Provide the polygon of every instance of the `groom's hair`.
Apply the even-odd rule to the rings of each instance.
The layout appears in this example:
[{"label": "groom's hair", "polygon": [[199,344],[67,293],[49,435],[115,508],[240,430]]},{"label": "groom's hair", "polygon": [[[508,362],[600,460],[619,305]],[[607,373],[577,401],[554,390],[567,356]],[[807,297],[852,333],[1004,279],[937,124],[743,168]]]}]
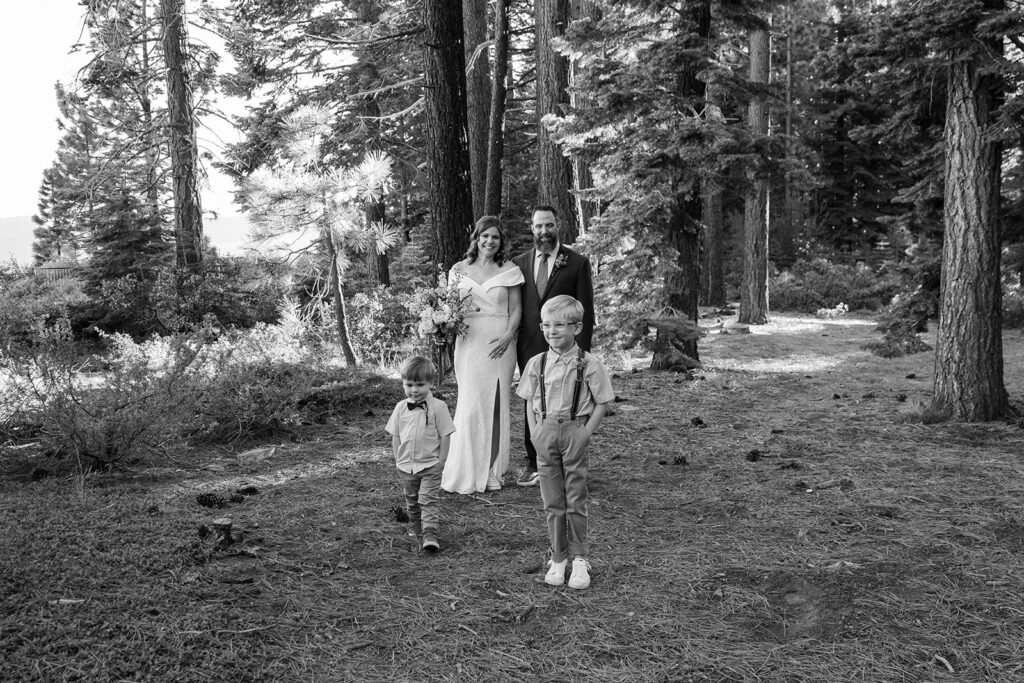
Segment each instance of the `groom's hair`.
[{"label": "groom's hair", "polygon": [[542,316],[546,315],[559,321],[573,324],[582,322],[584,315],[584,308],[581,302],[568,295],[558,295],[550,299],[542,306],[541,313]]},{"label": "groom's hair", "polygon": [[436,368],[433,362],[428,358],[421,356],[414,356],[405,361],[400,372],[402,380],[417,382],[433,382],[436,374]]}]

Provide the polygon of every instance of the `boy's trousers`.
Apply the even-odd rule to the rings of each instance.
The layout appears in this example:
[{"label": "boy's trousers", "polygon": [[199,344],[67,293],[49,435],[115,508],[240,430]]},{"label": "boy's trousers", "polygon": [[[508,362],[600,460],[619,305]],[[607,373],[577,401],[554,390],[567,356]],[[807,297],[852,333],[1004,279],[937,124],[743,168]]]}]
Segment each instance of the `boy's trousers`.
[{"label": "boy's trousers", "polygon": [[587,479],[589,463],[587,448],[590,439],[585,426],[588,415],[574,419],[549,417],[538,421],[530,436],[537,451],[541,493],[544,506],[553,561],[560,562],[571,556],[586,557],[588,525],[587,512]]},{"label": "boy's trousers", "polygon": [[439,523],[439,512],[438,503],[440,496],[440,488],[443,464],[439,462],[427,468],[414,473],[397,470],[402,481],[405,495],[408,515],[410,524],[417,529],[437,531]]}]

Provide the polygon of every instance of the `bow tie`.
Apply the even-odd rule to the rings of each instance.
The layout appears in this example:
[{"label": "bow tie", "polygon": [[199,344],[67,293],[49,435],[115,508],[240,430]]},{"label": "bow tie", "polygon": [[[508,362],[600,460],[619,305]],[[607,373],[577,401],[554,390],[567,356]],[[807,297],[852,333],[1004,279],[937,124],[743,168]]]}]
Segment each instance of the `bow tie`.
[{"label": "bow tie", "polygon": [[407,408],[410,410],[421,409],[426,410],[426,401],[417,402],[409,401],[407,403]]}]

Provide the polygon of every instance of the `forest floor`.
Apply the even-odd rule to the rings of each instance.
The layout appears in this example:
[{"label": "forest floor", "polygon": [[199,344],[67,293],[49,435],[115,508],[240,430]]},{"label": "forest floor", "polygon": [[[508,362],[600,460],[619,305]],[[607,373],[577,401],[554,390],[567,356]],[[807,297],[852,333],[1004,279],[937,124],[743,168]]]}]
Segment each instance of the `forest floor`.
[{"label": "forest floor", "polygon": [[[383,426],[397,393],[305,430],[289,441],[252,445],[244,452],[198,451],[128,471],[29,479],[27,449],[2,456],[0,471],[0,681],[49,681],[1009,681],[1024,681],[1024,429],[1019,421],[982,424],[922,423],[932,387],[933,353],[882,360],[861,348],[879,337],[871,320],[853,315],[827,321],[780,314],[750,335],[711,334],[699,343],[705,368],[693,378],[624,367],[640,361],[610,355],[618,401],[592,442],[590,500],[593,585],[587,592],[543,584],[546,541],[539,491],[513,486],[489,495],[443,497],[440,554],[422,554],[395,519],[402,500]],[[1024,397],[1024,332],[1005,332],[1005,378],[1016,404]],[[230,517],[241,538],[220,550],[215,532],[199,535],[218,516]],[[454,406],[452,387],[440,392]]]}]

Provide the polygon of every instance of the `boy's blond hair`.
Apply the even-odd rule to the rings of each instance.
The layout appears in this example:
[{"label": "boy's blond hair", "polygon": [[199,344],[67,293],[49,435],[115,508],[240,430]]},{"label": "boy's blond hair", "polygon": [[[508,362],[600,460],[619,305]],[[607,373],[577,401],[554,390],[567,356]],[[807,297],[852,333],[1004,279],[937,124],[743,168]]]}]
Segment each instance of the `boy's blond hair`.
[{"label": "boy's blond hair", "polygon": [[541,311],[542,317],[546,315],[559,321],[573,324],[582,322],[584,315],[584,308],[581,302],[568,295],[559,295],[550,299],[542,306]]},{"label": "boy's blond hair", "polygon": [[436,365],[429,359],[422,356],[414,356],[405,361],[400,372],[401,378],[408,381],[433,383],[436,373]]}]

